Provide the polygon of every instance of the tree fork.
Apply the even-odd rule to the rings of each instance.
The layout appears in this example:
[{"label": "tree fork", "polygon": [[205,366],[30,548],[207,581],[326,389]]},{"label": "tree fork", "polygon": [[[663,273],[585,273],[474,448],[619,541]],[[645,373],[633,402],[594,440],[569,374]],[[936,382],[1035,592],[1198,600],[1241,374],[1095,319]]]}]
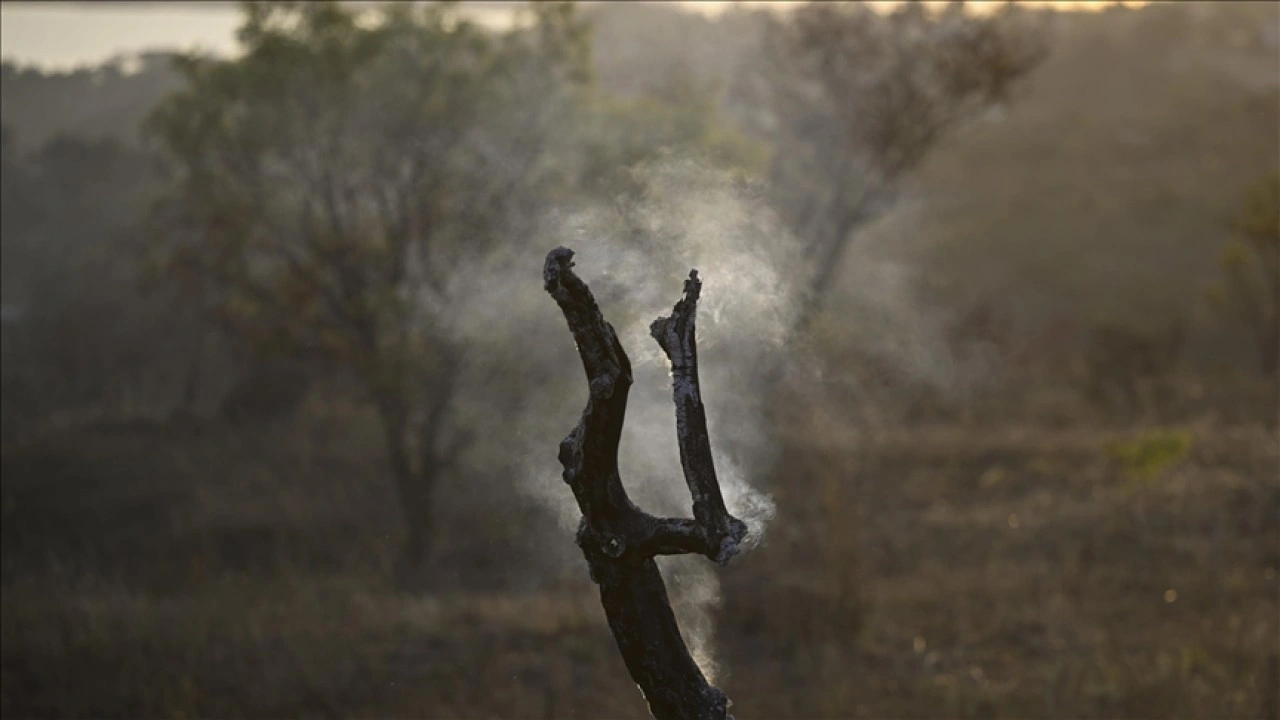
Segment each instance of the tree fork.
[{"label": "tree fork", "polygon": [[571,487],[582,514],[576,541],[586,558],[592,580],[598,585],[607,620],[631,676],[643,692],[652,715],[659,720],[730,720],[726,694],[708,683],[683,642],[654,556],[677,554],[701,554],[723,566],[736,554],[747,531],[747,524],[727,513],[716,477],[700,393],[695,340],[695,311],[701,287],[696,270],[690,272],[682,297],[669,316],[657,318],[649,329],[671,362],[681,466],[693,500],[693,518],[658,518],[639,509],[628,497],[618,472],[617,454],[632,377],[630,364],[612,326],[605,321],[587,285],[572,272],[574,251],[561,247],[549,252],[544,267],[544,287],[561,308],[577,346],[588,379],[589,397],[579,423],[559,445],[564,480]]}]

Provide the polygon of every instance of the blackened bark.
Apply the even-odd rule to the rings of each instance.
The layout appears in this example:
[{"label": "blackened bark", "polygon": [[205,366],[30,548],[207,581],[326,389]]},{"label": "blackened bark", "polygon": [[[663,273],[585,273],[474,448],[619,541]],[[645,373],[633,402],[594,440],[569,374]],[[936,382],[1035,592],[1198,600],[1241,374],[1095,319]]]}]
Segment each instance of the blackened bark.
[{"label": "blackened bark", "polygon": [[681,461],[687,484],[693,498],[693,515],[699,525],[713,532],[720,545],[713,559],[723,566],[735,552],[746,533],[745,524],[729,515],[725,507],[715,471],[698,377],[695,330],[696,304],[702,288],[695,269],[685,283],[684,296],[676,305],[671,316],[658,318],[650,327],[651,334],[661,347],[671,363],[673,397],[676,408],[677,432]]},{"label": "blackened bark", "polygon": [[629,500],[618,473],[617,452],[632,378],[630,364],[611,325],[605,321],[588,287],[571,271],[573,251],[560,247],[548,254],[544,268],[544,286],[561,308],[578,349],[588,381],[589,397],[579,423],[560,445],[559,460],[583,515],[577,536],[593,581],[598,584],[607,620],[630,674],[645,695],[652,715],[660,720],[725,720],[729,702],[723,692],[709,684],[684,645],[654,555],[697,553],[724,565],[735,553],[747,530],[745,523],[727,514],[715,475],[698,380],[694,320],[700,284],[694,271],[672,316],[656,320],[651,330],[671,361],[682,467],[694,501],[694,518],[658,518],[645,513]]}]

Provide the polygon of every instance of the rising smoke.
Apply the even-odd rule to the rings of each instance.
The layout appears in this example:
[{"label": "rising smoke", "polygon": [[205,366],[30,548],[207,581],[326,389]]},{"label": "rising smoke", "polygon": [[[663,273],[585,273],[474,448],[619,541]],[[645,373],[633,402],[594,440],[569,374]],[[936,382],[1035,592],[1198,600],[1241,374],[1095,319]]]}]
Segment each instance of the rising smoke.
[{"label": "rising smoke", "polygon": [[[574,250],[578,273],[591,288],[607,320],[613,324],[632,363],[634,377],[618,460],[625,488],[636,503],[652,514],[690,516],[691,501],[679,462],[668,363],[647,329],[654,318],[670,312],[692,267],[704,279],[698,315],[699,368],[717,472],[728,509],[749,525],[748,546],[763,541],[776,510],[762,475],[777,452],[767,425],[770,373],[780,367],[815,399],[824,379],[806,344],[797,343],[793,325],[806,275],[800,244],[768,209],[756,187],[697,159],[668,157],[632,171],[632,192],[614,202],[551,212],[537,224],[532,239],[491,255],[485,267],[459,277],[473,291],[455,318],[458,331],[475,354],[497,351],[493,337],[520,351],[523,383],[520,402],[489,420],[493,427],[515,428],[509,454],[523,460],[514,471],[518,491],[556,517],[561,536],[537,539],[567,567],[580,574],[583,562],[571,540],[580,515],[556,458],[559,441],[576,424],[587,395],[573,341],[554,302],[542,292],[540,271],[546,251],[561,244]],[[691,652],[709,678],[718,674],[712,646],[720,589],[716,569],[701,557],[660,558],[672,602]],[[892,307],[902,327],[870,338],[879,353],[909,355],[914,371],[943,378],[934,345],[886,340],[903,337],[903,327],[933,327],[914,315],[889,263],[865,261],[861,269],[888,281],[863,287],[882,296],[860,298],[873,311],[877,302]]]}]

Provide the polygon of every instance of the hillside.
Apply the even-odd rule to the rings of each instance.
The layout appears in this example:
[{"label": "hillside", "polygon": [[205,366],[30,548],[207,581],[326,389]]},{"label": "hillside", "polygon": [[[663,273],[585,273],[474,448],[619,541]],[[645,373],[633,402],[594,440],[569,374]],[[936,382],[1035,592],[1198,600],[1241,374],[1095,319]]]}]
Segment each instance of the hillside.
[{"label": "hillside", "polygon": [[21,148],[36,148],[60,133],[91,139],[111,138],[132,144],[139,140],[139,123],[161,98],[176,87],[179,79],[170,69],[170,55],[158,52],[125,59],[94,69],[84,69],[62,73],[46,73],[6,61],[0,68],[0,120],[10,129]]}]

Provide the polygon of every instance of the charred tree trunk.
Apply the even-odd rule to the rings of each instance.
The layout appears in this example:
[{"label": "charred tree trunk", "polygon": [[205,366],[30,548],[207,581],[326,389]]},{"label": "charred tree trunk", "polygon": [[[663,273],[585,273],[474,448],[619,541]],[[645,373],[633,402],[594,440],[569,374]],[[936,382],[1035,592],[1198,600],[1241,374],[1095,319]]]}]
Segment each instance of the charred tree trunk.
[{"label": "charred tree trunk", "polygon": [[544,268],[544,286],[562,310],[579,352],[588,379],[589,397],[579,423],[559,445],[564,481],[571,487],[583,516],[576,536],[594,582],[598,585],[607,620],[630,674],[645,695],[651,714],[659,720],[722,720],[728,717],[728,699],[722,691],[710,685],[688,652],[680,633],[654,556],[665,554],[701,554],[723,566],[737,553],[748,527],[726,510],[715,473],[700,392],[695,341],[695,312],[701,284],[693,270],[671,315],[655,320],[650,331],[671,362],[680,456],[685,478],[693,499],[693,519],[653,517],[630,502],[618,473],[617,454],[632,377],[629,361],[611,325],[605,321],[587,285],[571,271],[573,251],[559,247],[548,254]]}]

